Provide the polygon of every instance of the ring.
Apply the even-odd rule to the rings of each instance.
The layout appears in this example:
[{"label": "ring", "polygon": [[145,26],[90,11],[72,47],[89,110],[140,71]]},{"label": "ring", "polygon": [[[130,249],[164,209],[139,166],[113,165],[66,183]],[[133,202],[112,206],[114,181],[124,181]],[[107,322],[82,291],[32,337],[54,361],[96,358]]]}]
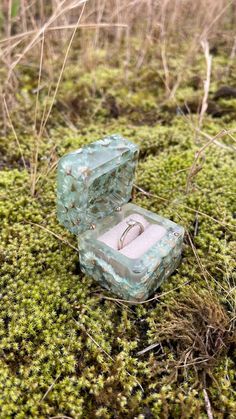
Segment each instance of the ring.
[{"label": "ring", "polygon": [[118,250],[121,250],[124,246],[124,241],[128,233],[133,227],[138,226],[140,229],[139,235],[141,235],[144,231],[144,227],[141,222],[131,219],[125,223],[129,226],[124,230],[124,231],[121,236],[118,242]]}]

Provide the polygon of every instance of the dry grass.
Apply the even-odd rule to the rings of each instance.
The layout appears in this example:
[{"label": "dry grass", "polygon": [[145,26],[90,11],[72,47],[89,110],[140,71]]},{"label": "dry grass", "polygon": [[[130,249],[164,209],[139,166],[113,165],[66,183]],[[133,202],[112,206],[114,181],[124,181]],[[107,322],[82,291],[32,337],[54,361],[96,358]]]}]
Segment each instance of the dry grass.
[{"label": "dry grass", "polygon": [[213,292],[205,291],[201,293],[197,293],[190,287],[187,294],[179,297],[178,301],[173,299],[166,309],[164,320],[158,326],[156,333],[156,338],[159,343],[168,343],[173,348],[176,355],[175,362],[176,370],[193,367],[197,373],[204,371],[207,372],[211,371],[213,365],[217,364],[222,354],[229,351],[230,347],[236,343],[236,336],[229,318],[226,312]]},{"label": "dry grass", "polygon": [[[138,38],[139,48],[131,48],[126,56],[136,60],[138,67],[145,61],[147,52],[151,47],[162,59],[165,77],[164,82],[167,90],[176,89],[175,85],[179,83],[179,73],[172,75],[169,65],[169,57],[174,46],[178,45],[179,50],[184,43],[186,54],[183,58],[183,64],[187,65],[186,57],[189,52],[193,59],[195,49],[201,49],[201,41],[206,45],[207,40],[213,47],[219,34],[221,38],[229,48],[229,58],[234,54],[235,46],[235,35],[233,31],[233,25],[236,19],[235,14],[236,1],[217,0],[199,0],[194,3],[189,0],[166,0],[162,1],[140,0],[127,1],[123,0],[52,0],[48,2],[36,1],[26,6],[24,0],[13,1],[4,2],[2,6],[2,15],[4,19],[2,25],[2,34],[0,55],[3,65],[7,67],[6,87],[17,85],[16,73],[18,64],[33,58],[35,63],[40,63],[40,52],[42,39],[45,39],[45,46],[52,54],[45,65],[46,69],[51,66],[53,60],[62,62],[73,32],[79,28],[75,42],[79,42],[81,46],[81,54],[85,60],[91,50],[101,47],[107,49],[107,54],[115,54],[126,44],[127,48],[131,47],[133,37]],[[88,32],[91,28],[93,33],[88,38]],[[18,6],[13,9],[13,3]]]}]

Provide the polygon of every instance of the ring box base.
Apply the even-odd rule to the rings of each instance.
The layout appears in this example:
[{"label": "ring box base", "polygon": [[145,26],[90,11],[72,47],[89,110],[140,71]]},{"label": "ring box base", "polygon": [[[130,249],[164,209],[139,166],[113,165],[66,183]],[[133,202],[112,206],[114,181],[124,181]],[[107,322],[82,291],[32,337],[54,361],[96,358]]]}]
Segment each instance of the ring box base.
[{"label": "ring box base", "polygon": [[[98,223],[95,230],[88,230],[80,236],[79,243],[79,255],[81,268],[83,272],[92,277],[104,287],[123,299],[134,301],[142,301],[146,299],[159,287],[163,280],[169,277],[177,267],[180,262],[184,231],[182,227],[165,218],[144,209],[133,204],[126,204],[122,206],[121,211],[115,213],[105,218]],[[166,234],[142,256],[136,259],[131,259],[121,254],[121,253],[98,240],[99,236],[112,227],[134,212],[144,216],[150,223],[160,225],[166,229]]]}]

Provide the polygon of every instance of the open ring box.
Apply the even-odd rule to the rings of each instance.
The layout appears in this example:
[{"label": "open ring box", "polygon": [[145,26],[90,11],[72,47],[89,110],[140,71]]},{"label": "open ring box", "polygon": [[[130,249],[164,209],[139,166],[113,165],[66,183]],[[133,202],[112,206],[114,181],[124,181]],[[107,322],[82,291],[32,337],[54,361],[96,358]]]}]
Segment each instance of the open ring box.
[{"label": "open ring box", "polygon": [[[167,219],[133,204],[129,203],[139,151],[138,146],[118,135],[111,135],[62,157],[58,163],[57,186],[57,211],[59,222],[64,225],[67,229],[78,236],[78,246],[80,263],[82,271],[92,277],[104,287],[122,298],[134,301],[146,300],[156,289],[176,268],[180,261],[184,232],[184,228]],[[123,233],[123,247],[119,250],[119,239]],[[135,225],[124,235],[130,221]],[[144,227],[139,229],[137,221]]]}]

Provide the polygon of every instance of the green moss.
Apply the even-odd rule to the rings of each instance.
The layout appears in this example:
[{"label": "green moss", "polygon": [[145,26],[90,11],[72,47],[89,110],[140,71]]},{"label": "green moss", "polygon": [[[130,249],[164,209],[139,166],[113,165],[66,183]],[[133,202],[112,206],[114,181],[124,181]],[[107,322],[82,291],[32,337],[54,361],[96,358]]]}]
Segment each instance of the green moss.
[{"label": "green moss", "polygon": [[[30,132],[34,120],[32,106],[35,102],[33,74],[26,73],[19,87],[19,108],[12,114],[28,170],[24,170],[20,152],[13,136],[2,135],[0,142],[0,220],[1,224],[0,239],[0,416],[4,418],[41,418],[57,416],[66,416],[74,418],[112,418],[207,417],[202,389],[203,385],[201,374],[192,366],[176,374],[174,363],[178,360],[178,338],[163,339],[161,345],[142,353],[143,349],[158,342],[157,331],[165,326],[168,305],[175,301],[183,301],[192,289],[198,294],[211,291],[232,325],[235,317],[235,208],[236,177],[234,140],[228,136],[217,140],[229,148],[214,144],[207,148],[194,175],[189,176],[197,151],[208,141],[193,131],[199,118],[176,115],[176,102],[163,106],[166,99],[161,62],[153,60],[148,68],[113,68],[102,65],[102,54],[97,57],[98,67],[91,70],[68,64],[48,127],[47,136],[40,141],[38,169],[40,177],[36,185],[36,196],[30,196],[31,177],[30,169],[36,141]],[[77,241],[57,223],[55,211],[55,171],[51,168],[60,156],[110,133],[118,132],[140,145],[140,159],[135,184],[147,192],[134,191],[134,200],[137,204],[168,217],[185,226],[190,235],[186,237],[182,265],[162,287],[163,296],[144,305],[131,306],[102,298],[107,294],[90,278],[84,276],[80,271],[76,249]],[[215,418],[235,417],[235,349],[227,342],[226,348],[216,360],[207,377],[207,390]],[[184,75],[176,100],[181,104],[191,96],[201,97],[201,87],[192,86],[194,74],[204,80],[204,60],[196,60]],[[234,128],[235,123],[225,115],[221,118],[204,117],[203,131],[213,136],[223,129]],[[224,58],[213,67],[211,98],[221,82],[218,77]],[[171,82],[175,82],[179,61],[174,58],[170,60]],[[40,106],[45,105],[46,91],[42,88],[39,96]],[[220,106],[230,106],[235,110],[235,101],[220,100]],[[211,319],[207,318],[207,326],[211,327]],[[174,112],[168,112],[172,105]]]}]

